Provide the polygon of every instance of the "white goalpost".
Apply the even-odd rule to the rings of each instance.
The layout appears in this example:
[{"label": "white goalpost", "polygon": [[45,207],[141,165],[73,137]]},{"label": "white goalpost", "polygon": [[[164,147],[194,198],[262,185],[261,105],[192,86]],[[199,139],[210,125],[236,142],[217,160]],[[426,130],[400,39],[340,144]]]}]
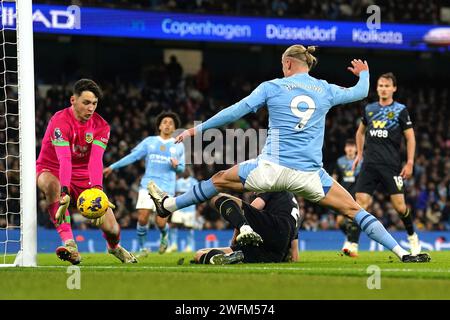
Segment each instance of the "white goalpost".
[{"label": "white goalpost", "polygon": [[37,247],[36,186],[35,160],[36,158],[34,84],[32,0],[22,0],[12,1],[0,0],[1,8],[1,45],[0,54],[2,67],[0,74],[0,88],[3,92],[0,96],[0,266],[36,266]]}]

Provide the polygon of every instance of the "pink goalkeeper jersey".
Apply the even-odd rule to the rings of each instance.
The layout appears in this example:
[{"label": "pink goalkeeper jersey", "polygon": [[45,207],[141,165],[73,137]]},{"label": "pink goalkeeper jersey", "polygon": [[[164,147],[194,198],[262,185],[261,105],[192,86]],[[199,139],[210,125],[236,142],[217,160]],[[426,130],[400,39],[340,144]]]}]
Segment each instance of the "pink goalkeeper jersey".
[{"label": "pink goalkeeper jersey", "polygon": [[[66,146],[70,147],[72,167],[72,178],[89,178],[89,173],[88,166],[90,159],[93,144],[105,149],[109,139],[110,129],[108,124],[101,116],[96,113],[86,122],[82,123],[75,118],[72,108],[68,107],[56,113],[50,120],[43,139],[40,153],[37,162],[37,166],[52,170],[59,171],[60,167],[55,148],[59,146],[63,147]],[[100,170],[97,167],[96,171]]]}]

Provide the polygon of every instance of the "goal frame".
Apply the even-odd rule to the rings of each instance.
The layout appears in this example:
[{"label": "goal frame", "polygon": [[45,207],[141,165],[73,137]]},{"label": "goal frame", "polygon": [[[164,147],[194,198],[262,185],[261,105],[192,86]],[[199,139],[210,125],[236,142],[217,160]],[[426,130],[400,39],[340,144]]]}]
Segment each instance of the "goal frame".
[{"label": "goal frame", "polygon": [[32,15],[32,0],[28,1],[16,1],[17,64],[18,78],[18,102],[19,126],[20,181],[20,249],[13,264],[0,264],[0,267],[9,267],[14,266],[29,267],[33,267],[37,266],[37,219],[36,190],[36,178],[35,163],[36,159],[35,118],[34,75],[33,27]]}]

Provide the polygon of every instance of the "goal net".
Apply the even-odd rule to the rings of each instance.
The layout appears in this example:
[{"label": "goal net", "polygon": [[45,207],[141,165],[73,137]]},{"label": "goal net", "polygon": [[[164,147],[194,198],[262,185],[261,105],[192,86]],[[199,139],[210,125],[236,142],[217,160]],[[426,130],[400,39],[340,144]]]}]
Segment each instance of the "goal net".
[{"label": "goal net", "polygon": [[32,15],[31,1],[24,1],[0,0],[0,151],[0,266],[36,266],[36,201],[35,156],[34,81],[33,50]]}]

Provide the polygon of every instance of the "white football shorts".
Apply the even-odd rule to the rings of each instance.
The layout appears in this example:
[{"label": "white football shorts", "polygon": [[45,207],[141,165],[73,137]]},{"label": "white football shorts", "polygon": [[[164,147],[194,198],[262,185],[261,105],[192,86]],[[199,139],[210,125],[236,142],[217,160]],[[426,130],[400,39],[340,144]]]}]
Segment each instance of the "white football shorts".
[{"label": "white football shorts", "polygon": [[239,164],[239,176],[246,190],[250,191],[261,192],[288,191],[304,198],[312,202],[317,202],[324,198],[334,181],[323,168],[312,172],[307,172],[288,168],[266,160],[252,159]]},{"label": "white football shorts", "polygon": [[138,198],[136,205],[136,209],[148,209],[154,211],[156,210],[155,204],[148,193],[148,191],[144,189],[140,189],[139,191]]},{"label": "white football shorts", "polygon": [[196,212],[194,211],[184,211],[178,210],[174,212],[173,212],[170,219],[171,223],[174,223],[184,225],[185,227],[192,228],[194,227]]}]

